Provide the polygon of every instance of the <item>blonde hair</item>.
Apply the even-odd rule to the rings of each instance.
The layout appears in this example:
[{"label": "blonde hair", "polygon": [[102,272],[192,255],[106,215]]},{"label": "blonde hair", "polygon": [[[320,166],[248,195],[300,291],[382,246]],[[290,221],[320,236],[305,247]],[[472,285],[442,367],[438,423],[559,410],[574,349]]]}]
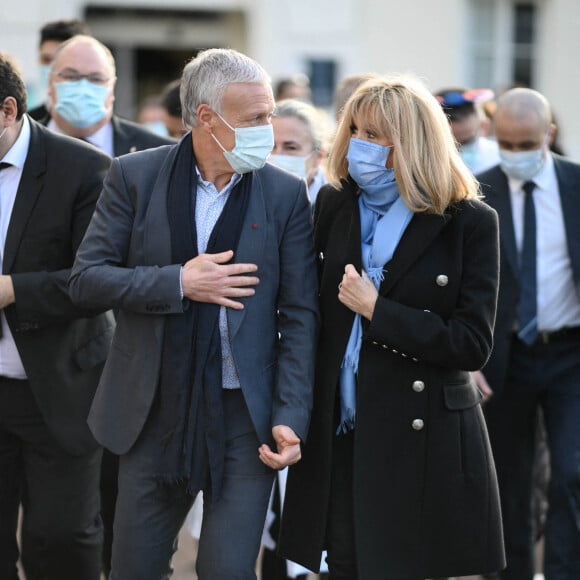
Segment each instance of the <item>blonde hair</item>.
[{"label": "blonde hair", "polygon": [[449,205],[464,199],[475,199],[479,197],[479,186],[472,174],[460,159],[448,121],[440,105],[423,84],[413,77],[406,75],[398,75],[391,77],[375,77],[367,81],[357,89],[346,103],[329,159],[328,171],[331,184],[340,189],[348,174],[348,163],[346,159],[351,135],[351,128],[357,119],[365,119],[370,126],[392,143],[393,168],[401,196],[408,208],[414,212],[442,214]]}]

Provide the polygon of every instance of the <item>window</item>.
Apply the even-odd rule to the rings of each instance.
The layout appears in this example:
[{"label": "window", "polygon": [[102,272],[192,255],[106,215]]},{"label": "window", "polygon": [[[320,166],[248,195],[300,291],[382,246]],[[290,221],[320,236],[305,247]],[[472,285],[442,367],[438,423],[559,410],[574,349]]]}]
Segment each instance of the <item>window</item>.
[{"label": "window", "polygon": [[534,62],[534,45],[536,37],[536,7],[534,3],[518,4],[514,5],[513,31],[512,36],[514,45],[512,63],[512,76],[514,84],[531,87],[534,80],[533,76]]}]

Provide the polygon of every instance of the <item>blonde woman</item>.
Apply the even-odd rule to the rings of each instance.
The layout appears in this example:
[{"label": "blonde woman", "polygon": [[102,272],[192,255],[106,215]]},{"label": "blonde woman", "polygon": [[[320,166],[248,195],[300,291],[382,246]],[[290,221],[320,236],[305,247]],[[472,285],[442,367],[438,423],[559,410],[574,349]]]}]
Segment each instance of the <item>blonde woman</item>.
[{"label": "blonde woman", "polygon": [[330,184],[320,191],[315,208],[315,241],[320,269],[320,305],[322,318],[313,416],[301,463],[290,469],[282,522],[281,553],[316,571],[322,550],[327,548],[330,580],[410,580],[496,571],[504,566],[500,511],[495,472],[480,404],[481,397],[468,372],[482,367],[491,351],[498,282],[498,226],[496,213],[479,200],[477,184],[458,156],[448,123],[437,101],[421,83],[409,77],[374,77],[359,87],[346,104],[329,161]]}]

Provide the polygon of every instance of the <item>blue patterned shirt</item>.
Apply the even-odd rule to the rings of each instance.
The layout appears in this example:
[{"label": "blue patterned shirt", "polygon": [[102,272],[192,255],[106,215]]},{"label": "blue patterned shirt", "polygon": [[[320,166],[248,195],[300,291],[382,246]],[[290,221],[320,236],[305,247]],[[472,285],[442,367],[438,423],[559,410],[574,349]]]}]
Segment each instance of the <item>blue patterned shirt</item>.
[{"label": "blue patterned shirt", "polygon": [[[230,181],[222,191],[218,192],[214,184],[203,180],[196,166],[197,180],[195,217],[197,236],[198,254],[205,253],[212,230],[223,210],[233,188],[242,177],[234,173]],[[241,388],[231,349],[227,321],[226,308],[221,306],[219,316],[219,327],[221,340],[222,362],[222,387],[228,389]]]}]

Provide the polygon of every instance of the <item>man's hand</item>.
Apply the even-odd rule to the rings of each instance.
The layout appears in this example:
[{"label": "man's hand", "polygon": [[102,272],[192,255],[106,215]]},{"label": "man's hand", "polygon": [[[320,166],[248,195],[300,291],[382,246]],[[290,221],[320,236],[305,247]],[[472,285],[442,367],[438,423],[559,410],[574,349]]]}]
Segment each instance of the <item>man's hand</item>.
[{"label": "man's hand", "polygon": [[481,403],[483,406],[493,395],[493,391],[489,385],[485,377],[481,371],[474,371],[469,373],[479,389],[483,396]]},{"label": "man's hand", "polygon": [[371,321],[373,315],[378,293],[373,283],[364,272],[361,277],[352,264],[346,264],[345,271],[342,280],[338,287],[338,297],[339,301],[352,311],[361,315]]},{"label": "man's hand", "polygon": [[259,283],[259,277],[246,275],[257,271],[257,266],[253,264],[226,264],[233,258],[233,251],[229,250],[218,254],[201,254],[185,263],[181,272],[181,280],[184,297],[194,301],[212,303],[238,310],[243,309],[243,304],[233,299],[251,296],[255,294],[254,286]]},{"label": "man's hand", "polygon": [[0,275],[0,310],[11,304],[15,302],[14,290],[12,280],[10,275]]},{"label": "man's hand", "polygon": [[268,445],[264,444],[259,447],[259,457],[262,462],[273,469],[278,470],[298,462],[301,457],[300,440],[291,428],[283,425],[273,426],[272,433],[277,446],[278,453],[273,452]]}]

